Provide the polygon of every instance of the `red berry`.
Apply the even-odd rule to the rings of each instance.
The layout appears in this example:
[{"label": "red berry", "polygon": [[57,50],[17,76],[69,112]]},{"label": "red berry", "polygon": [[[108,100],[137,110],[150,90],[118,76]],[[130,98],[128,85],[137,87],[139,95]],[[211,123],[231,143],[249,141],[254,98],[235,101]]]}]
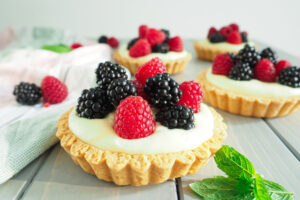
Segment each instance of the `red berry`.
[{"label": "red berry", "polygon": [[146,81],[149,77],[153,77],[158,73],[162,73],[166,72],[166,67],[162,61],[157,57],[155,58],[154,58],[140,66],[139,66],[135,75],[135,78],[144,86],[146,82]]},{"label": "red berry", "polygon": [[143,39],[144,37],[146,39],[148,31],[148,29],[147,25],[140,25],[139,28],[139,38]]},{"label": "red berry", "polygon": [[186,81],[182,83],[181,83],[179,87],[179,88],[182,92],[182,95],[179,102],[178,103],[179,105],[183,105],[188,107],[194,110],[194,113],[198,113],[200,111],[200,107],[203,97],[203,93],[200,84],[194,81]]},{"label": "red berry", "polygon": [[165,39],[166,36],[165,36],[164,32],[160,31],[162,30],[158,30],[154,28],[149,28],[148,31],[147,35],[147,39],[151,46],[153,46],[157,44],[162,43]]},{"label": "red berry", "polygon": [[148,99],[148,98],[144,91],[144,86],[139,82],[137,81],[139,80],[131,80],[131,81],[136,87],[137,91],[137,95],[140,96],[146,100]]},{"label": "red berry", "polygon": [[183,43],[182,39],[178,36],[174,37],[170,39],[169,39],[168,43],[170,52],[171,51],[179,52],[183,51]]},{"label": "red berry", "polygon": [[238,31],[234,31],[228,36],[227,41],[229,43],[234,44],[238,44],[242,43],[242,39],[240,33]]},{"label": "red berry", "polygon": [[221,35],[226,38],[228,38],[233,31],[231,27],[227,26],[226,27],[222,27],[220,30]]},{"label": "red berry", "polygon": [[209,30],[207,37],[209,39],[211,35],[218,32],[216,28],[215,27],[211,27]]},{"label": "red berry", "polygon": [[145,39],[140,39],[130,48],[129,53],[129,55],[132,57],[138,57],[145,56],[151,53],[151,46],[147,40]]},{"label": "red berry", "polygon": [[269,59],[265,58],[263,59],[261,59],[256,65],[254,69],[254,77],[259,80],[266,82],[274,82],[276,77],[276,70],[273,64]]},{"label": "red berry", "polygon": [[121,101],[115,112],[114,121],[113,127],[116,133],[121,137],[125,139],[134,139],[143,138],[148,136],[154,133],[156,125],[152,112],[149,105],[146,100],[141,97],[137,96],[130,96],[125,99]]},{"label": "red berry", "polygon": [[47,102],[42,106],[46,108],[50,106],[51,104],[48,102]]},{"label": "red berry", "polygon": [[74,43],[69,47],[72,49],[76,49],[82,47],[83,45],[79,43]]},{"label": "red berry", "polygon": [[292,65],[289,61],[285,60],[281,60],[277,62],[275,66],[276,70],[276,76],[280,75],[279,74],[279,71],[280,73],[283,69]]},{"label": "red berry", "polygon": [[235,23],[233,23],[228,26],[231,27],[232,30],[235,31],[239,31],[239,26]]},{"label": "red berry", "polygon": [[50,104],[54,104],[62,102],[68,95],[68,89],[66,85],[62,82],[56,78],[52,76],[46,76],[42,81],[41,87],[42,93],[43,99],[44,97],[45,102],[49,102]]},{"label": "red berry", "polygon": [[234,65],[234,63],[231,58],[228,54],[220,54],[214,59],[212,67],[212,72],[213,74],[228,75],[231,69]]},{"label": "red berry", "polygon": [[111,37],[107,39],[107,43],[113,48],[114,48],[118,47],[119,43],[119,42],[115,37]]}]

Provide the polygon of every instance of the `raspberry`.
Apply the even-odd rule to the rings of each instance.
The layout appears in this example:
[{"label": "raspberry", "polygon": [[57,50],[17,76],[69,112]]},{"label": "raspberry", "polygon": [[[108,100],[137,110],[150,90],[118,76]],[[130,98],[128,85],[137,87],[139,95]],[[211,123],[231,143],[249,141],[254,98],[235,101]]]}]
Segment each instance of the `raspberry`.
[{"label": "raspberry", "polygon": [[143,138],[148,136],[154,133],[156,126],[152,112],[149,105],[146,100],[141,97],[137,96],[130,96],[125,99],[121,101],[115,112],[114,121],[113,127],[116,133],[121,137],[125,139],[134,139]]},{"label": "raspberry", "polygon": [[137,91],[137,95],[140,96],[146,100],[148,99],[148,98],[144,91],[144,87],[141,83],[136,80],[131,80],[131,81],[135,86]]},{"label": "raspberry", "polygon": [[137,71],[135,75],[135,78],[144,86],[146,82],[146,81],[149,77],[153,77],[158,73],[162,73],[166,72],[166,67],[162,61],[157,57],[155,58],[154,58],[142,65],[138,67]]},{"label": "raspberry", "polygon": [[79,43],[74,43],[69,47],[72,49],[76,49],[82,47],[83,45]]},{"label": "raspberry", "polygon": [[16,97],[16,101],[21,104],[28,105],[32,105],[36,104],[40,101],[41,97],[41,88],[37,86],[37,85],[33,83],[29,83],[21,82],[20,84],[15,86],[13,93]]},{"label": "raspberry", "polygon": [[151,46],[153,46],[159,43],[162,43],[165,39],[166,37],[163,31],[152,28],[150,28],[149,30],[148,28],[147,39]]},{"label": "raspberry", "polygon": [[218,32],[216,28],[215,27],[211,27],[209,30],[207,37],[208,39],[212,36],[211,35]]},{"label": "raspberry", "polygon": [[238,44],[242,43],[242,39],[241,34],[237,31],[233,31],[227,38],[227,42],[233,44]]},{"label": "raspberry", "polygon": [[147,25],[140,25],[139,28],[139,38],[142,39],[146,39],[148,31],[148,29]]},{"label": "raspberry", "polygon": [[178,105],[183,105],[194,110],[194,113],[198,113],[200,111],[200,107],[203,97],[203,93],[200,84],[195,82],[196,81],[186,81],[182,83],[181,83],[179,87],[179,88],[182,92],[182,95],[179,102],[178,101]]},{"label": "raspberry", "polygon": [[228,26],[234,31],[239,31],[239,26],[237,24],[233,23]]},{"label": "raspberry", "polygon": [[143,39],[139,39],[130,49],[129,51],[129,55],[132,57],[138,57],[145,56],[151,53],[151,46],[147,40]]},{"label": "raspberry", "polygon": [[276,70],[274,66],[270,60],[265,58],[259,61],[254,69],[254,77],[259,80],[267,82],[274,82],[276,77]]},{"label": "raspberry", "polygon": [[292,65],[289,61],[285,60],[279,60],[281,61],[277,62],[275,66],[276,70],[276,76],[280,75],[279,74],[283,69]]},{"label": "raspberry", "polygon": [[227,26],[226,27],[222,27],[220,30],[221,35],[227,39],[233,31],[231,27]]},{"label": "raspberry", "polygon": [[42,81],[41,89],[42,91],[42,95],[45,101],[45,102],[49,102],[50,104],[54,104],[62,102],[68,95],[68,89],[66,85],[62,82],[56,78],[52,76],[46,76]]},{"label": "raspberry", "polygon": [[234,63],[229,54],[220,54],[214,59],[212,67],[212,73],[215,74],[226,75],[226,77],[229,73],[234,64]]},{"label": "raspberry", "polygon": [[168,42],[168,44],[171,52],[172,51],[179,52],[183,51],[183,43],[182,39],[178,36],[171,38]]},{"label": "raspberry", "polygon": [[118,47],[119,43],[119,42],[115,37],[111,37],[107,39],[107,43],[113,48],[114,48]]}]

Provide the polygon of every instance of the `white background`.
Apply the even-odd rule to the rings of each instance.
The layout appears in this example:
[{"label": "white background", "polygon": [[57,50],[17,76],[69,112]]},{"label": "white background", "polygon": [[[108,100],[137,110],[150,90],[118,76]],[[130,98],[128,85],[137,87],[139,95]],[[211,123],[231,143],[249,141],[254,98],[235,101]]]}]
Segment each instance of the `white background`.
[{"label": "white background", "polygon": [[172,35],[179,35],[186,38],[201,38],[206,36],[209,27],[214,25],[218,28],[231,22],[236,22],[240,25],[241,29],[249,32],[251,38],[255,38],[272,46],[280,48],[294,55],[300,56],[300,0],[210,0],[133,0],[0,0],[0,29],[10,26],[40,26],[61,28],[70,30],[76,33],[88,36],[97,37],[102,34],[114,35],[119,38],[132,37],[137,35],[137,26],[143,23],[155,27],[160,28],[164,27],[170,29]]}]

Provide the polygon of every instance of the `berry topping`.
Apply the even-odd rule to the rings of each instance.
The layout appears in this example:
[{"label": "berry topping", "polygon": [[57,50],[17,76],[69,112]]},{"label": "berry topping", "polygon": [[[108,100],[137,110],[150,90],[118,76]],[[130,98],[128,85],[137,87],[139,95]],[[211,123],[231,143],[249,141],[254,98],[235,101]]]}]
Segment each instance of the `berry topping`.
[{"label": "berry topping", "polygon": [[78,43],[74,43],[69,47],[72,49],[76,49],[82,47],[82,44]]},{"label": "berry topping", "polygon": [[218,32],[216,28],[215,27],[211,27],[209,30],[207,37],[209,40],[212,35],[213,34],[214,34]]},{"label": "berry topping", "polygon": [[136,80],[131,80],[131,81],[135,86],[137,91],[137,95],[143,97],[146,101],[148,98],[144,91],[144,87],[141,83]]},{"label": "berry topping", "polygon": [[242,43],[242,39],[241,35],[238,31],[235,31],[231,32],[227,38],[227,42],[233,44],[238,44]]},{"label": "berry topping", "polygon": [[107,95],[110,102],[116,107],[119,105],[120,101],[124,99],[129,96],[135,96],[137,95],[137,91],[135,85],[130,81],[126,79],[114,79],[108,86],[107,91]]},{"label": "berry topping", "polygon": [[181,83],[179,87],[179,88],[182,92],[182,95],[179,102],[178,101],[178,105],[183,105],[189,108],[193,109],[194,113],[198,113],[200,111],[200,107],[203,97],[203,93],[200,84],[195,82],[196,81],[186,81],[182,83]]},{"label": "berry topping", "polygon": [[87,118],[91,119],[98,118],[104,118],[106,115],[114,110],[113,106],[108,99],[106,92],[106,91],[98,87],[94,88],[88,89],[83,90],[81,95],[78,100],[78,105],[77,103],[76,111],[79,117]]},{"label": "berry topping", "polygon": [[234,31],[239,31],[239,26],[237,24],[233,23],[228,26]]},{"label": "berry topping", "polygon": [[127,46],[128,51],[139,39],[140,38],[135,38],[131,40],[130,40]]},{"label": "berry topping", "polygon": [[183,43],[182,39],[178,36],[174,37],[170,39],[169,38],[168,44],[171,52],[172,51],[179,52],[183,51]]},{"label": "berry topping", "polygon": [[166,67],[162,61],[157,57],[155,58],[154,58],[142,65],[138,67],[136,74],[135,73],[135,78],[143,85],[145,85],[146,81],[149,77],[153,77],[158,73],[162,73],[166,72]]},{"label": "berry topping", "polygon": [[265,58],[259,61],[254,69],[254,77],[259,80],[266,82],[274,82],[276,77],[276,70],[274,66],[270,60]]},{"label": "berry topping", "polygon": [[187,130],[188,130],[195,127],[194,122],[194,114],[193,110],[189,108],[182,105],[172,105],[174,106],[165,107],[160,110],[156,115],[156,121],[160,122],[162,125],[168,127],[169,129],[180,128]]},{"label": "berry topping", "polygon": [[212,34],[210,38],[209,39],[211,43],[225,42],[226,40],[226,38],[221,35],[221,34],[217,32],[217,33]]},{"label": "berry topping", "polygon": [[43,103],[43,107],[47,108],[51,106],[52,105],[48,102],[47,101],[44,105]]},{"label": "berry topping", "polygon": [[290,86],[288,87],[299,88],[300,86],[300,67],[292,66],[291,66],[282,70],[279,74],[279,83],[285,85]]},{"label": "berry topping", "polygon": [[230,71],[228,77],[235,80],[248,80],[252,79],[253,75],[253,70],[250,66],[249,63],[238,63],[234,65]]},{"label": "berry topping", "polygon": [[260,55],[261,55],[261,58],[266,58],[270,60],[273,64],[276,64],[277,62],[277,56],[276,52],[275,52],[269,47],[264,49],[263,49]]},{"label": "berry topping", "polygon": [[281,61],[277,62],[275,66],[276,70],[276,76],[280,75],[279,74],[283,69],[292,65],[289,61],[285,60],[279,60]]},{"label": "berry topping", "polygon": [[245,42],[243,43],[248,42],[248,36],[247,32],[241,32],[242,43],[243,42]]},{"label": "berry topping", "polygon": [[147,25],[140,25],[139,28],[139,38],[144,39],[146,39],[148,31],[148,29]]},{"label": "berry topping", "polygon": [[164,43],[167,43],[170,38],[170,31],[166,29],[161,29],[161,31],[165,34],[165,38]]},{"label": "berry topping", "polygon": [[174,105],[178,103],[182,95],[182,91],[179,89],[179,85],[176,81],[172,79],[168,73],[159,73],[152,77],[148,78],[144,87],[144,92],[148,95],[148,99],[150,104],[159,108],[166,107],[164,106]]},{"label": "berry topping", "polygon": [[49,102],[50,104],[54,104],[62,102],[68,95],[68,89],[66,85],[58,79],[52,76],[46,76],[42,81],[41,89],[42,91],[42,95],[45,101],[45,102]]},{"label": "berry topping", "polygon": [[147,40],[145,39],[139,39],[139,40],[135,42],[135,44],[131,47],[129,51],[129,55],[132,57],[138,57],[145,56],[151,53],[151,46]]},{"label": "berry topping", "polygon": [[249,63],[250,67],[254,68],[259,60],[261,59],[261,57],[258,51],[253,47],[246,44],[244,48],[240,50],[236,57],[236,62],[238,62]]},{"label": "berry topping", "polygon": [[41,89],[37,85],[33,83],[29,83],[21,82],[21,83],[15,86],[13,93],[16,97],[16,101],[21,104],[28,105],[32,105],[36,104],[40,101],[41,95]]},{"label": "berry topping", "polygon": [[156,126],[152,112],[149,105],[146,100],[141,97],[137,96],[131,96],[121,101],[115,112],[114,121],[113,127],[116,133],[121,137],[125,139],[134,139],[143,138],[148,136],[154,133]]},{"label": "berry topping", "polygon": [[164,53],[168,53],[169,49],[169,48],[168,44],[164,43],[159,43],[161,44],[156,44],[156,45],[152,47],[152,52]]},{"label": "berry topping", "polygon": [[212,67],[212,73],[215,74],[226,75],[226,77],[229,73],[234,64],[233,60],[232,59],[229,54],[220,54],[214,59]]},{"label": "berry topping", "polygon": [[113,48],[114,48],[118,47],[119,43],[119,42],[115,37],[111,37],[107,39],[107,43]]},{"label": "berry topping", "polygon": [[103,63],[99,63],[99,65],[95,72],[96,74],[96,78],[98,86],[103,89],[106,90],[111,81],[115,79],[119,79],[121,78],[128,79],[128,77],[126,73],[126,70],[118,64],[114,64],[108,61],[107,61]]},{"label": "berry topping", "polygon": [[228,38],[231,34],[233,31],[231,27],[227,26],[226,27],[222,27],[220,30],[220,33],[223,37]]},{"label": "berry topping", "polygon": [[98,42],[99,43],[107,43],[107,38],[108,40],[107,36],[103,35],[99,37]]},{"label": "berry topping", "polygon": [[157,44],[162,43],[165,39],[166,37],[163,31],[155,29],[156,28],[149,28],[148,30],[147,39],[151,46],[153,46]]}]

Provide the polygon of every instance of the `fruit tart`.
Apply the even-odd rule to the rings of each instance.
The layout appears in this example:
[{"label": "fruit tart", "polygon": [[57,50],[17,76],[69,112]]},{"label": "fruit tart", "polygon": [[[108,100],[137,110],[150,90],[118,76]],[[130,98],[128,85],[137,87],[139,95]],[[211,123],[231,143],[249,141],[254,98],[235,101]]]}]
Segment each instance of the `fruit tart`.
[{"label": "fruit tart", "polygon": [[212,61],[218,54],[229,53],[236,53],[240,50],[247,44],[254,46],[254,43],[248,41],[248,33],[244,31],[240,31],[238,25],[234,23],[231,24],[227,26],[225,26],[218,30],[214,27],[210,28],[206,39],[199,40],[194,42],[194,47],[198,57],[201,59]]},{"label": "fruit tart", "polygon": [[161,183],[169,179],[196,173],[214,154],[220,147],[226,136],[226,126],[223,122],[221,116],[213,109],[202,103],[203,95],[200,84],[193,81],[187,81],[179,84],[166,73],[166,67],[160,59],[155,58],[141,66],[136,75],[137,80],[128,80],[125,73],[118,64],[113,64],[109,62],[101,63],[96,72],[98,87],[83,90],[76,107],[71,108],[61,116],[58,122],[57,136],[60,140],[61,145],[71,157],[76,164],[80,165],[82,169],[88,173],[96,175],[99,179],[112,182],[118,185],[132,185],[136,186]]},{"label": "fruit tart", "polygon": [[288,60],[277,60],[277,54],[270,48],[266,48],[260,53],[253,47],[247,45],[237,54],[219,54],[213,62],[212,67],[200,72],[197,79],[202,85],[206,101],[215,107],[222,109],[235,114],[246,116],[272,118],[287,115],[291,113],[300,107],[300,68],[292,65]]},{"label": "fruit tart", "polygon": [[139,35],[131,40],[126,44],[119,47],[113,54],[114,59],[120,64],[128,68],[132,74],[135,74],[138,67],[143,64],[155,57],[159,57],[165,64],[167,69],[167,73],[172,74],[177,73],[183,71],[187,64],[191,58],[191,54],[184,49],[184,45],[182,39],[178,36],[170,37],[170,32],[164,29],[158,30],[160,29],[151,28],[145,25],[141,25],[139,28]]}]

